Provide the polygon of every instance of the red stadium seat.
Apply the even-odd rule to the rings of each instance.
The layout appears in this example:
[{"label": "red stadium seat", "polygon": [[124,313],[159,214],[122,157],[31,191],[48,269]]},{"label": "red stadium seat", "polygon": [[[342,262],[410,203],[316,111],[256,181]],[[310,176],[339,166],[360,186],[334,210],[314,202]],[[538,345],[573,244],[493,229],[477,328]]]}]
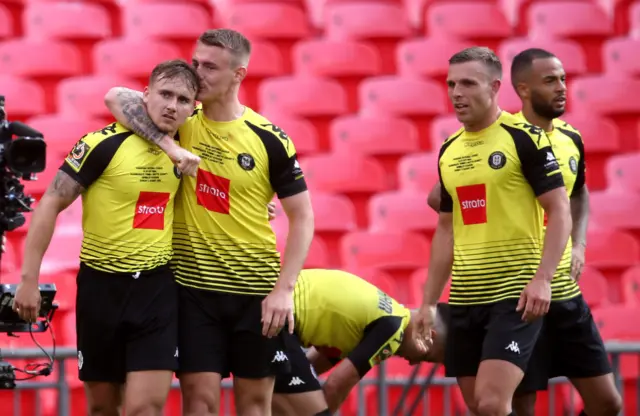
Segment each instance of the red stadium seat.
[{"label": "red stadium seat", "polygon": [[346,268],[362,268],[373,267],[391,270],[397,269],[414,270],[428,265],[428,254],[430,250],[430,244],[427,238],[416,233],[406,232],[379,232],[357,231],[344,235],[341,246],[343,263]]},{"label": "red stadium seat", "polygon": [[81,58],[78,50],[70,44],[60,41],[44,40],[14,39],[0,43],[0,73],[33,77],[64,77],[76,75],[82,72]]},{"label": "red stadium seat", "polygon": [[325,33],[330,38],[340,40],[350,39],[359,40],[372,40],[379,51],[382,61],[382,72],[386,74],[395,73],[395,49],[397,40],[410,36],[411,31],[406,14],[401,5],[393,3],[362,1],[352,1],[352,2],[327,5],[325,11],[326,18],[325,22]]},{"label": "red stadium seat", "polygon": [[224,17],[231,28],[235,29],[248,36],[260,39],[298,39],[306,37],[310,34],[310,28],[303,9],[295,4],[283,2],[260,2],[240,3],[234,2],[229,9],[224,11]]},{"label": "red stadium seat", "polygon": [[608,284],[606,278],[596,269],[591,267],[585,266],[580,277],[579,284],[584,298],[587,303],[592,309],[609,304],[608,293]]},{"label": "red stadium seat", "polygon": [[398,44],[396,56],[398,70],[398,74],[404,77],[431,77],[435,78],[439,81],[444,81],[448,72],[448,60],[456,53],[463,49],[473,46],[473,43],[455,38],[445,37],[431,37],[427,38],[412,39],[402,42]]},{"label": "red stadium seat", "polygon": [[69,153],[76,142],[87,133],[103,128],[105,125],[104,120],[92,118],[81,118],[70,115],[51,114],[49,115],[37,116],[28,120],[29,125],[43,134],[47,143],[47,152],[56,151],[60,157],[64,157]]},{"label": "red stadium seat", "polygon": [[[21,260],[19,256],[12,240],[8,239],[4,245],[5,250],[2,254],[2,260],[0,263],[0,273],[3,275],[10,274],[16,272],[20,269],[21,265]],[[9,283],[5,278],[4,283]]]},{"label": "red stadium seat", "polygon": [[638,146],[638,140],[636,136],[637,117],[640,113],[640,100],[635,99],[640,95],[640,79],[617,76],[604,75],[600,76],[588,76],[579,78],[574,81],[569,92],[569,97],[573,111],[587,114],[606,115],[611,116],[621,130],[621,151],[637,150]]},{"label": "red stadium seat", "polygon": [[629,9],[628,14],[629,24],[630,26],[628,35],[632,38],[638,38],[640,34],[640,3],[634,2]]},{"label": "red stadium seat", "polygon": [[601,227],[609,229],[617,229],[640,230],[640,218],[637,214],[640,210],[640,193],[635,193],[624,190],[617,189],[612,191],[608,190],[601,192],[590,192],[590,221]]},{"label": "red stadium seat", "polygon": [[522,110],[522,102],[512,85],[509,72],[503,73],[502,84],[499,92],[498,101],[499,105],[501,109],[511,113],[516,113]]},{"label": "red stadium seat", "polygon": [[357,192],[374,193],[385,190],[387,186],[387,179],[382,166],[371,157],[354,154],[340,154],[331,153],[320,155],[308,156],[300,161],[307,182],[310,188],[327,192],[346,193]]},{"label": "red stadium seat", "polygon": [[[591,153],[615,153],[620,151],[621,145],[620,133],[616,124],[608,118],[600,116],[596,114],[583,112],[584,113],[571,112],[564,115],[560,118],[578,129],[582,137],[587,155]],[[589,169],[593,168],[590,164]]]},{"label": "red stadium seat", "polygon": [[292,51],[294,72],[298,75],[307,75],[333,78],[339,81],[347,93],[349,111],[358,111],[357,93],[358,85],[364,78],[380,74],[382,66],[379,51],[371,45],[363,42],[348,40],[343,41],[324,39],[310,39],[296,43]]},{"label": "red stadium seat", "polygon": [[284,56],[280,48],[272,42],[261,40],[252,40],[252,49],[250,63],[248,70],[247,75],[242,84],[242,88],[245,95],[242,102],[246,105],[252,108],[257,108],[257,98],[259,86],[265,78],[279,76],[289,72],[287,69],[289,58]]},{"label": "red stadium seat", "polygon": [[205,7],[200,5],[186,2],[156,3],[146,3],[128,2],[123,7],[123,32],[126,37],[144,39],[148,38],[155,39],[188,39],[191,44],[201,33],[207,30],[210,26],[212,19]]},{"label": "red stadium seat", "polygon": [[[409,289],[412,298],[410,305],[413,307],[419,307],[422,303],[423,299],[424,285],[427,279],[428,273],[428,268],[424,267],[414,271],[410,276]],[[451,284],[451,279],[449,278],[438,302],[448,303]]]},{"label": "red stadium seat", "polygon": [[427,232],[429,237],[435,229],[438,219],[438,214],[431,209],[427,204],[427,194],[414,192],[400,191],[392,191],[375,194],[371,199],[369,205],[370,231],[405,231]]},{"label": "red stadium seat", "polygon": [[[351,153],[358,153],[372,155],[398,155],[418,151],[419,145],[417,128],[406,119],[389,117],[379,118],[372,118],[355,115],[349,115],[334,119],[331,125],[331,147],[333,151]],[[395,139],[390,140],[391,136]]]},{"label": "red stadium seat", "polygon": [[367,209],[368,199],[372,194],[389,189],[390,183],[383,166],[373,158],[356,154],[340,154],[328,153],[328,154],[309,156],[300,161],[307,183],[312,192],[319,191],[344,194],[348,196],[356,208],[357,220],[357,225],[364,228],[367,224]]},{"label": "red stadium seat", "polygon": [[[305,261],[304,268],[331,268],[337,266],[335,257],[330,256],[329,247],[322,237],[315,235],[310,247],[309,252]],[[276,246],[281,255],[281,261],[285,251],[289,227],[288,221],[285,215],[281,215],[271,222],[272,229],[273,229],[276,236]]]},{"label": "red stadium seat", "polygon": [[366,76],[372,76],[380,73],[381,59],[376,49],[367,43],[350,40],[308,39],[297,43],[293,50],[294,71],[298,74],[333,77]]},{"label": "red stadium seat", "polygon": [[320,148],[320,144],[318,134],[313,124],[309,121],[303,118],[276,112],[264,112],[260,113],[267,118],[273,123],[285,131],[288,136],[292,138],[298,155],[303,155],[312,154],[318,152]]},{"label": "red stadium seat", "polygon": [[111,87],[122,86],[141,91],[143,88],[142,84],[136,82],[119,76],[111,76],[105,75],[101,76],[78,77],[66,79],[59,83],[57,96],[59,113],[75,116],[96,117],[103,117],[107,119],[112,119],[111,114],[104,104],[104,97]]},{"label": "red stadium seat", "polygon": [[625,304],[635,306],[640,306],[640,266],[635,266],[630,268],[625,271],[621,278],[622,292],[622,299]]},{"label": "red stadium seat", "polygon": [[431,147],[427,134],[431,117],[447,111],[447,100],[444,88],[433,81],[389,76],[368,78],[361,83],[359,89],[360,111],[363,115],[378,117],[383,116],[399,116],[412,117],[419,132],[425,132],[420,138],[420,148],[427,150]]},{"label": "red stadium seat", "polygon": [[57,231],[54,234],[49,248],[44,256],[41,269],[42,273],[53,273],[70,271],[71,272],[79,269],[79,258],[82,242],[82,235],[75,232],[70,233]]},{"label": "red stadium seat", "polygon": [[[431,146],[432,151],[437,153],[446,139],[460,129],[463,125],[456,118],[455,114],[450,114],[437,117],[433,119],[430,130]],[[509,88],[509,86],[504,84],[503,88]]]},{"label": "red stadium seat", "polygon": [[293,115],[305,116],[336,115],[341,114],[347,111],[347,100],[345,91],[338,82],[326,79],[313,77],[278,77],[264,80],[258,90],[259,107],[264,111],[271,112],[276,111]]},{"label": "red stadium seat", "polygon": [[623,231],[610,229],[589,229],[587,235],[588,244],[586,250],[586,258],[590,266],[600,268],[624,268],[632,266],[640,262],[640,245],[633,235]]},{"label": "red stadium seat", "polygon": [[10,38],[14,35],[15,31],[11,13],[7,7],[1,4],[0,5],[0,39],[5,39]]},{"label": "red stadium seat", "polygon": [[93,50],[93,63],[94,73],[108,75],[117,75],[142,80],[146,83],[153,68],[161,62],[170,59],[180,58],[180,50],[174,45],[170,43],[151,39],[129,39],[121,38],[115,39],[113,38],[97,43]]},{"label": "red stadium seat", "polygon": [[498,55],[502,62],[504,68],[509,68],[514,57],[519,53],[530,48],[537,48],[544,49],[554,54],[562,61],[565,71],[569,75],[575,75],[585,73],[587,69],[586,62],[586,57],[579,43],[570,40],[541,38],[532,39],[526,38],[517,38],[504,41],[500,46],[498,50]]},{"label": "red stadium seat", "polygon": [[552,2],[533,3],[529,9],[528,17],[529,36],[535,38],[539,37],[554,38],[569,38],[580,42],[584,49],[587,60],[587,68],[591,71],[599,71],[601,67],[601,55],[600,51],[601,45],[605,38],[613,33],[613,27],[611,19],[607,16],[605,11],[594,2],[567,1],[559,0]]},{"label": "red stadium seat", "polygon": [[23,120],[28,117],[46,112],[46,107],[44,93],[43,89],[35,82],[23,78],[6,75],[0,75],[0,90],[5,97],[5,105],[7,113],[7,117],[12,120]]},{"label": "red stadium seat", "polygon": [[312,199],[314,208],[315,228],[316,232],[343,232],[352,231],[357,228],[355,207],[349,199],[343,195],[320,192],[313,192]]},{"label": "red stadium seat", "polygon": [[629,154],[622,154],[613,156],[607,161],[606,171],[607,181],[610,187],[617,189],[623,192],[636,193],[640,193],[640,153],[633,153]]},{"label": "red stadium seat", "polygon": [[50,39],[66,39],[81,40],[92,39],[96,40],[112,36],[110,18],[105,8],[95,3],[56,1],[36,1],[27,3],[23,16],[23,22],[26,36],[43,40]]},{"label": "red stadium seat", "polygon": [[440,2],[431,6],[427,11],[426,22],[427,33],[431,36],[445,36],[472,41],[495,49],[498,40],[511,36],[512,32],[511,26],[498,6],[490,2],[462,1],[454,1]]},{"label": "red stadium seat", "polygon": [[438,171],[438,151],[430,153],[423,153],[407,155],[401,159],[398,168],[398,172],[400,187],[401,190],[411,192],[417,192],[424,196],[426,203],[426,197],[432,188],[439,180]]},{"label": "red stadium seat", "polygon": [[618,74],[630,76],[640,75],[640,62],[638,61],[636,53],[640,48],[640,39],[635,39],[624,37],[610,39],[604,43],[602,52],[604,64],[604,69],[607,74]]}]

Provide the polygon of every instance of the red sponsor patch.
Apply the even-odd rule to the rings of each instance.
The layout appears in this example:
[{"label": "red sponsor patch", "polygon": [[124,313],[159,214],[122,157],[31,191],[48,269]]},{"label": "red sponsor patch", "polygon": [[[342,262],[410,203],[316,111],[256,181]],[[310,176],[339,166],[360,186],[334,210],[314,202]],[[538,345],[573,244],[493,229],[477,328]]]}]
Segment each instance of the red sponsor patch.
[{"label": "red sponsor patch", "polygon": [[197,203],[210,211],[216,212],[224,214],[229,214],[230,210],[230,180],[216,175],[212,173],[199,169],[197,174],[196,191]]},{"label": "red sponsor patch", "polygon": [[481,224],[487,222],[486,197],[486,188],[485,184],[476,184],[478,185],[473,185],[458,187],[456,189],[457,195],[459,200],[462,218],[465,225]]},{"label": "red sponsor patch", "polygon": [[133,228],[142,229],[163,230],[165,223],[164,216],[166,208],[170,198],[170,193],[158,192],[147,192],[141,191],[136,205],[133,223]]}]

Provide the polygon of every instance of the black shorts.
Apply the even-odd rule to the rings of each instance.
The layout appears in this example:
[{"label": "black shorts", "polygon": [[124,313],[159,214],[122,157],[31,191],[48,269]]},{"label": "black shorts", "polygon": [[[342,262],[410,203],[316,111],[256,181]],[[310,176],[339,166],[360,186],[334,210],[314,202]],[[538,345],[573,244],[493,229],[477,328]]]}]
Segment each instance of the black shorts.
[{"label": "black shorts", "polygon": [[176,371],[178,367],[178,319],[177,285],[169,268],[165,266],[138,274],[101,272],[82,264],[77,279],[76,321],[79,379],[86,382],[101,382],[124,383],[127,373],[137,371],[163,370]]},{"label": "black shorts", "polygon": [[485,360],[492,359],[508,361],[525,371],[542,326],[542,319],[529,323],[522,321],[522,312],[516,312],[518,299],[507,299],[493,304],[464,306],[456,305],[449,305],[450,314],[445,351],[445,369],[447,377],[455,377],[476,376],[480,363]]},{"label": "black shorts", "polygon": [[544,319],[544,326],[519,391],[525,392],[541,391],[546,389],[550,378],[563,376],[571,379],[576,378],[587,378],[605,375],[613,371],[603,342],[588,306],[581,295],[568,300],[552,302],[548,313]]},{"label": "black shorts", "polygon": [[278,373],[289,371],[290,365],[286,353],[287,347],[285,341],[286,327],[278,336],[271,338],[262,335],[262,306],[263,296],[233,294],[202,290],[179,285],[179,356],[180,372],[212,372],[227,377],[230,373],[239,378],[258,379],[273,376]]},{"label": "black shorts", "polygon": [[287,354],[291,365],[290,373],[279,373],[276,375],[274,393],[279,394],[290,394],[303,393],[322,390],[321,386],[316,373],[312,365],[307,358],[305,350],[302,348],[296,335],[289,335]]}]

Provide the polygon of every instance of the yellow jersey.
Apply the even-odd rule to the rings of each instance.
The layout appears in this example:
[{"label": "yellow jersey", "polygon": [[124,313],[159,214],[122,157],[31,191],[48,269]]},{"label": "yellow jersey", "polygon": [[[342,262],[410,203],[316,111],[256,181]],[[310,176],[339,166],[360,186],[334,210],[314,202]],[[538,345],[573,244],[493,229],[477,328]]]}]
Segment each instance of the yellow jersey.
[{"label": "yellow jersey", "polygon": [[[546,132],[559,165],[569,198],[585,186],[585,179],[586,173],[583,141],[579,132],[569,124],[559,119],[553,119],[553,130]],[[552,287],[552,300],[565,299],[567,295],[578,295],[580,290],[578,284],[570,275],[572,251],[572,242],[570,238],[557,270]],[[515,116],[528,123],[522,112],[518,112]]]},{"label": "yellow jersey", "polygon": [[178,284],[206,290],[249,295],[267,295],[273,288],[280,272],[280,256],[276,248],[276,237],[270,225],[265,207],[276,193],[281,199],[306,191],[306,183],[296,157],[295,145],[286,133],[263,117],[247,107],[242,117],[230,122],[216,122],[206,118],[198,105],[196,111],[179,130],[181,146],[202,159],[196,177],[185,177],[177,196],[174,229],[174,258],[172,264]]},{"label": "yellow jersey", "polygon": [[[541,129],[527,124],[512,114],[502,112],[498,120],[488,127],[478,132],[469,132],[462,128],[443,143],[439,157],[439,172],[442,191],[440,212],[453,212],[454,255],[449,303],[455,305],[488,304],[511,298],[518,298],[526,285],[535,274],[542,256],[544,213],[536,197],[551,190],[564,186],[561,171],[548,138]],[[575,295],[562,289],[568,283],[554,278],[551,285],[568,298]]]},{"label": "yellow jersey", "polygon": [[334,362],[347,357],[351,360],[362,376],[372,367],[396,353],[401,344],[405,330],[409,324],[411,311],[370,283],[352,274],[338,270],[308,269],[301,272],[294,290],[294,311],[296,332],[303,346],[308,347],[313,346]]},{"label": "yellow jersey", "polygon": [[171,260],[174,207],[174,199],[180,183],[180,176],[169,158],[160,148],[137,136],[118,123],[113,123],[102,129],[88,134],[80,139],[66,158],[60,169],[69,175],[86,189],[82,193],[83,215],[82,219],[83,237],[80,261],[91,268],[107,272],[121,272],[132,273],[149,270],[166,264]]}]

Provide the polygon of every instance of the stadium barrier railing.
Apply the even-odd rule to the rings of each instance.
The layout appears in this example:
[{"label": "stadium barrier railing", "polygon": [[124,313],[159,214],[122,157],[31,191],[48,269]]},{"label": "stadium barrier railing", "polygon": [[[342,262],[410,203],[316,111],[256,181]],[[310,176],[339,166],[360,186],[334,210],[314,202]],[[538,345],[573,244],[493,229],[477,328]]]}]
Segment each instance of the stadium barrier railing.
[{"label": "stadium barrier railing", "polygon": [[[411,412],[412,400],[405,399],[391,411],[389,411],[389,387],[403,387],[400,399],[406,396],[410,388],[421,388],[427,392],[431,386],[443,386],[443,416],[460,415],[452,407],[452,387],[456,385],[455,379],[439,377],[435,377],[435,369],[426,377],[415,377],[418,372],[417,367],[410,377],[385,377],[385,361],[380,366],[377,377],[363,379],[356,389],[356,398],[355,413],[359,416],[383,416],[428,415],[427,394],[421,395],[422,406],[423,412]],[[56,389],[58,394],[55,415],[60,416],[71,415],[72,406],[67,378],[68,367],[64,364],[66,360],[77,358],[76,348],[57,348],[55,352],[55,365],[53,374],[48,377],[41,377],[36,381],[28,381],[18,382],[13,394],[13,416],[21,416],[25,414],[20,408],[22,391]],[[626,354],[640,355],[640,342],[606,342],[607,350],[611,356],[616,384],[623,398],[623,403],[627,403],[625,396],[630,391],[624,387],[620,371],[620,356]],[[40,360],[47,357],[41,349],[2,349],[2,356],[5,361],[20,360]],[[548,397],[548,411],[544,413],[550,416],[568,416],[577,414],[572,400],[561,415],[556,412],[556,404],[555,389],[550,387]],[[226,379],[223,383],[223,404],[220,415],[231,416],[229,407],[231,391],[231,381]],[[635,379],[635,415],[625,408],[618,416],[640,416],[640,379]],[[377,387],[377,404],[367,403],[365,389],[370,386]],[[43,416],[40,395],[35,395],[35,416]],[[569,382],[565,378],[550,379],[550,386]],[[10,416],[8,412],[1,410],[9,408],[10,404],[0,402],[0,414]],[[179,384],[174,381],[173,388],[178,390]],[[49,355],[54,352],[50,349],[45,349]],[[8,400],[4,394],[2,401]],[[377,409],[373,415],[371,408]]]}]

